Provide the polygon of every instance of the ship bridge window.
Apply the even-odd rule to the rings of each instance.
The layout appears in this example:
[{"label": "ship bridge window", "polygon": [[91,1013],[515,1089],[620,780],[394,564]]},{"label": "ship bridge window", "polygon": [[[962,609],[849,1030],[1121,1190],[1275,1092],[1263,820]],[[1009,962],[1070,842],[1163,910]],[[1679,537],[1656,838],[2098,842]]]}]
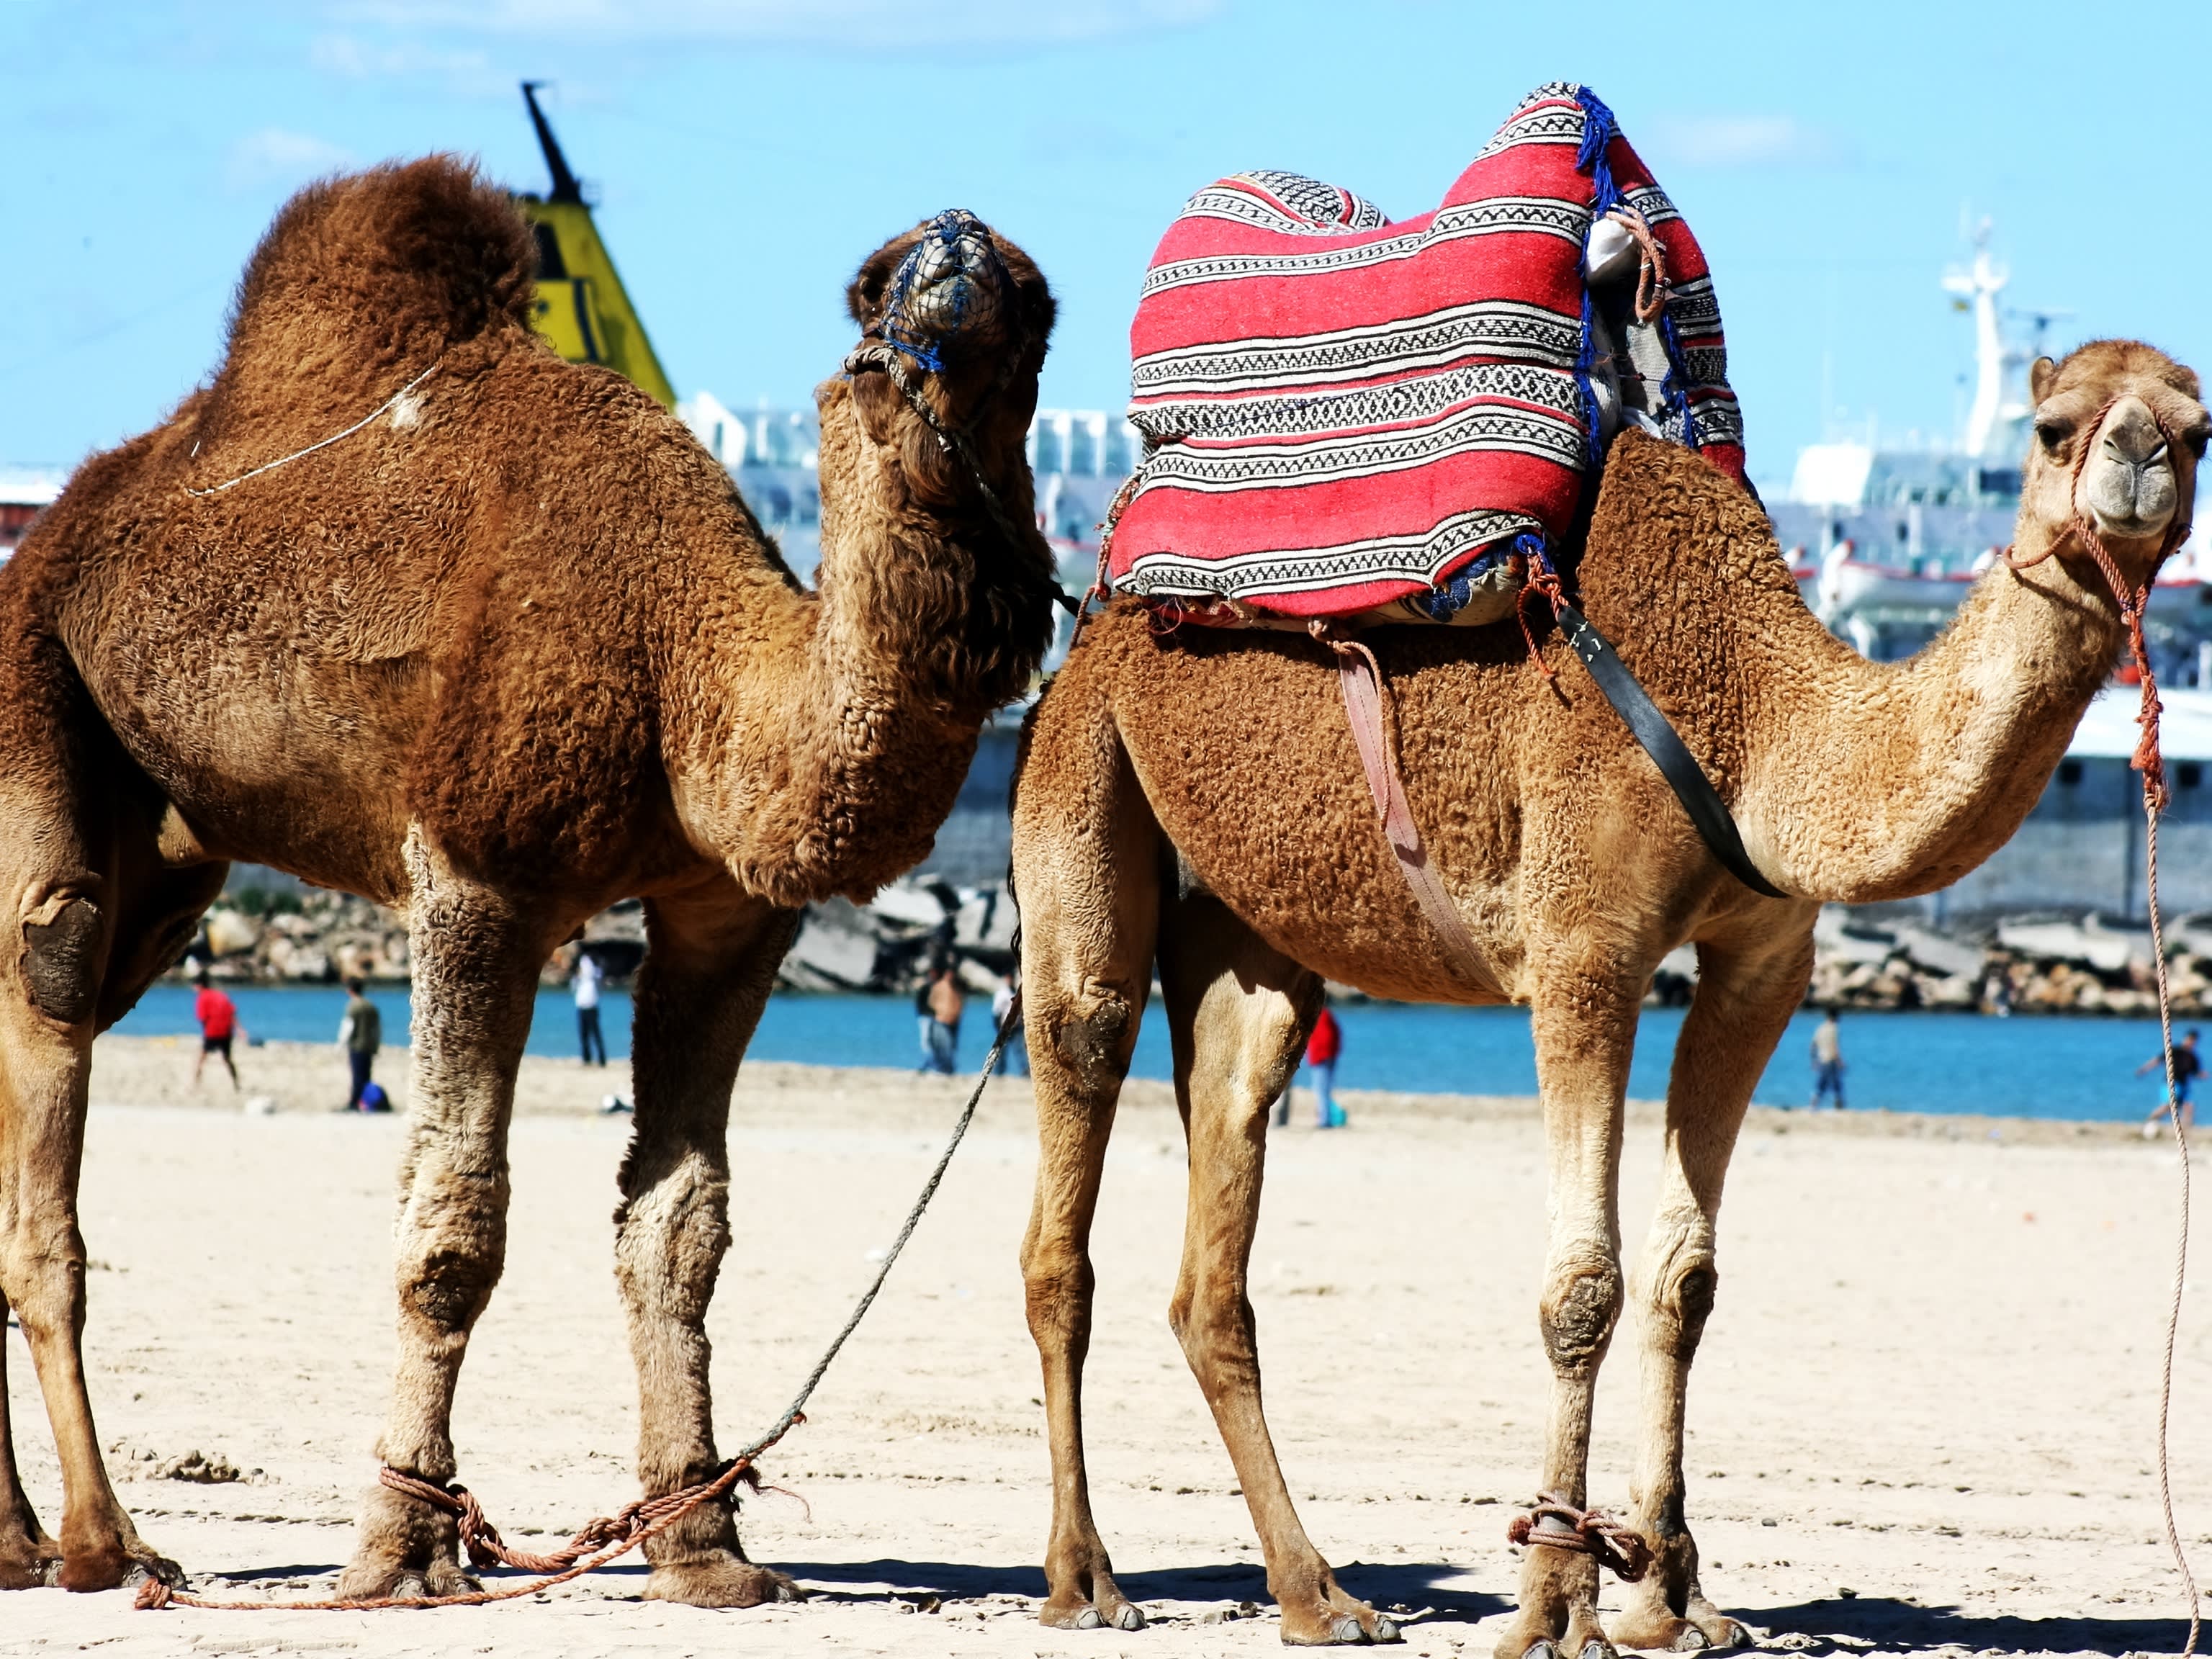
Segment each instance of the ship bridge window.
[{"label": "ship bridge window", "polygon": [[541,281],[565,281],[568,275],[554,228],[550,224],[538,222],[532,226],[538,256],[537,278]]},{"label": "ship bridge window", "polygon": [[2083,777],[2083,764],[2078,760],[2067,759],[2061,763],[2057,775],[2059,783],[2064,787],[2071,787],[2079,786]]},{"label": "ship bridge window", "polygon": [[2179,786],[2185,789],[2195,789],[2200,787],[2202,781],[2202,763],[2192,762],[2185,762],[2179,764],[2177,769]]}]

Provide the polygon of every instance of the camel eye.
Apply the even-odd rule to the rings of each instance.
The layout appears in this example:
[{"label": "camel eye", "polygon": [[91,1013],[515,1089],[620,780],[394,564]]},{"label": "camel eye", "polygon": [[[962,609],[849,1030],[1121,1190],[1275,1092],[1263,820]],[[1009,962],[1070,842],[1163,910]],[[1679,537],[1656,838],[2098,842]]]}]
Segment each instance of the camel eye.
[{"label": "camel eye", "polygon": [[2206,454],[2209,440],[2212,440],[2212,428],[2197,427],[2183,434],[2181,440],[2184,446],[2195,459],[2201,461]]},{"label": "camel eye", "polygon": [[2047,450],[2055,453],[2062,447],[2072,433],[2072,423],[2061,420],[2038,421],[2035,428],[2037,436]]}]

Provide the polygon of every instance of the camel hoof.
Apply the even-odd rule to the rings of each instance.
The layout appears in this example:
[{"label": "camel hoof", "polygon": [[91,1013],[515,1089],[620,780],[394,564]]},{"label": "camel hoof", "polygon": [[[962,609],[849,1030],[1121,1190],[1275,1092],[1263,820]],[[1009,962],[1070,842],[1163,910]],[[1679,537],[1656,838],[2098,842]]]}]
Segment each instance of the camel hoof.
[{"label": "camel hoof", "polygon": [[1671,1644],[1671,1650],[1677,1652],[1692,1652],[1704,1650],[1711,1645],[1705,1634],[1694,1625],[1686,1625],[1685,1628],[1678,1634]]},{"label": "camel hoof", "polygon": [[1402,1639],[1400,1629],[1394,1620],[1387,1616],[1376,1616],[1371,1638],[1377,1644],[1395,1644]]},{"label": "camel hoof", "polygon": [[1595,1639],[1586,1643],[1581,1651],[1580,1659],[1616,1659],[1613,1650],[1607,1644]]},{"label": "camel hoof", "polygon": [[426,1567],[355,1562],[339,1576],[334,1600],[349,1601],[429,1600],[477,1594],[482,1589],[480,1582],[460,1571],[457,1565],[434,1562]]},{"label": "camel hoof", "polygon": [[1700,1645],[1725,1650],[1753,1646],[1758,1639],[1751,1631],[1739,1620],[1713,1610],[1700,1613],[1693,1609],[1694,1628],[1702,1639]]},{"label": "camel hoof", "polygon": [[645,1597],[702,1607],[746,1608],[766,1603],[802,1600],[805,1593],[787,1575],[722,1553],[691,1560],[656,1565],[651,1572],[644,1593]]},{"label": "camel hoof", "polygon": [[1142,1630],[1146,1626],[1145,1615],[1134,1604],[1125,1601],[1115,1611],[1110,1622],[1114,1627],[1127,1632]]},{"label": "camel hoof", "polygon": [[131,1566],[125,1577],[122,1588],[135,1589],[148,1580],[155,1580],[172,1588],[181,1588],[185,1581],[185,1574],[178,1564],[151,1551],[144,1551],[133,1555]]},{"label": "camel hoof", "polygon": [[1073,1627],[1079,1631],[1102,1628],[1104,1623],[1103,1619],[1095,1607],[1085,1607],[1074,1620]]}]

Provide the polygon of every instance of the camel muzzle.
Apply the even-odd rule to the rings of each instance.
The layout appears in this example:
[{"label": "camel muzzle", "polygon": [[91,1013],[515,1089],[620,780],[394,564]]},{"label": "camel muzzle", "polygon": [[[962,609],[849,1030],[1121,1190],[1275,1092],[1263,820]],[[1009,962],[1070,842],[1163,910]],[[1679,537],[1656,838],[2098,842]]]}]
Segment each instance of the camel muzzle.
[{"label": "camel muzzle", "polygon": [[2102,534],[2117,538],[2138,539],[2160,534],[2169,526],[2179,507],[2179,489],[2170,443],[2157,417],[2137,399],[2130,398],[2115,410],[2094,438],[2095,447],[2082,473],[2079,506],[2093,517]]},{"label": "camel muzzle", "polygon": [[968,211],[954,208],[933,217],[894,273],[881,328],[883,337],[933,371],[941,367],[939,348],[962,338],[1000,339],[1008,330],[1013,283],[987,225]]}]

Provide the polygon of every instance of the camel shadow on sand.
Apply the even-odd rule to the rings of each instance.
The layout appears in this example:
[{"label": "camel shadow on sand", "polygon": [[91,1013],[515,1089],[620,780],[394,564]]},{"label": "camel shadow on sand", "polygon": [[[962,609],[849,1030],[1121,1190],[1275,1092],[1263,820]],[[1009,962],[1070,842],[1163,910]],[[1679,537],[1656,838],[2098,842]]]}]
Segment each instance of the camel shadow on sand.
[{"label": "camel shadow on sand", "polygon": [[[908,1600],[930,1595],[945,1601],[1005,1595],[1044,1598],[1045,1578],[1039,1567],[880,1559],[860,1563],[778,1564],[828,1601]],[[1508,1599],[1457,1585],[1465,1568],[1444,1564],[1370,1565],[1353,1562],[1335,1569],[1343,1588],[1382,1608],[1426,1608],[1439,1616],[1474,1621],[1510,1610]],[[1242,1561],[1116,1574],[1116,1581],[1126,1595],[1139,1604],[1165,1601],[1208,1603],[1249,1601],[1271,1607],[1262,1566]]]},{"label": "camel shadow on sand", "polygon": [[2187,1633],[2187,1621],[2180,1619],[2072,1617],[2029,1618],[1971,1613],[1954,1607],[1924,1607],[1882,1597],[1828,1598],[1781,1607],[1735,1609],[1747,1622],[1778,1635],[1793,1633],[1814,1638],[1808,1652],[1872,1647],[1887,1652],[1948,1649],[1978,1653],[1994,1650],[2010,1652],[2179,1653]]}]

